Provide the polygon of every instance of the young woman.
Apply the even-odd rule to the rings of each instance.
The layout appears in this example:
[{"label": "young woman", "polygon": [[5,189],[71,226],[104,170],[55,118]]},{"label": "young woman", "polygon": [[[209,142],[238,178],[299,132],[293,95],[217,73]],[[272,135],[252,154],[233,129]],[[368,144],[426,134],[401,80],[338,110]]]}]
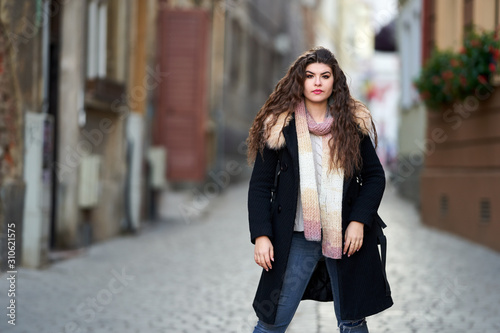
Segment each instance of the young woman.
[{"label": "young woman", "polygon": [[[253,332],[285,332],[301,300],[334,301],[334,311],[341,332],[368,332],[365,317],[379,312],[393,305],[385,273],[385,238],[381,230],[385,225],[377,214],[385,185],[385,176],[371,140],[377,141],[376,131],[370,114],[363,104],[351,97],[345,76],[333,54],[325,48],[315,48],[300,56],[277,85],[255,118],[247,140],[249,162],[254,164],[248,195],[248,205],[251,240],[255,245],[254,260],[263,270],[253,305],[259,320]],[[382,249],[382,260],[379,253],[378,243]]]}]

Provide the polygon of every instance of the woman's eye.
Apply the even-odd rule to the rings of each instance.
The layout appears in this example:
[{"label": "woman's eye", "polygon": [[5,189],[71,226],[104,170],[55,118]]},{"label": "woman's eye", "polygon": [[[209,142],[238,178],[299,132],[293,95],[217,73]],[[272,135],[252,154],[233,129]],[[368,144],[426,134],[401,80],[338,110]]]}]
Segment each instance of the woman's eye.
[{"label": "woman's eye", "polygon": [[324,75],[323,77],[324,79],[328,79],[331,77],[328,75]]},{"label": "woman's eye", "polygon": [[305,78],[313,78],[313,75],[309,74],[305,76],[307,77]]}]

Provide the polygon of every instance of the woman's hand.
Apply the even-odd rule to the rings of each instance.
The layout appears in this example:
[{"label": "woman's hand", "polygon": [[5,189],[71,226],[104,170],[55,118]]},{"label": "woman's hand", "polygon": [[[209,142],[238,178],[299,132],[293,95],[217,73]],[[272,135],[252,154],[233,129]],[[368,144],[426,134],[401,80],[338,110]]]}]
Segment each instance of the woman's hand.
[{"label": "woman's hand", "polygon": [[255,242],[254,257],[256,263],[267,271],[272,268],[271,261],[274,261],[274,251],[273,246],[270,240],[267,236],[261,236],[256,238]]},{"label": "woman's hand", "polygon": [[351,221],[348,226],[345,233],[345,240],[343,253],[346,254],[347,250],[349,250],[348,257],[361,248],[363,242],[364,228],[364,224],[360,222],[355,221]]}]

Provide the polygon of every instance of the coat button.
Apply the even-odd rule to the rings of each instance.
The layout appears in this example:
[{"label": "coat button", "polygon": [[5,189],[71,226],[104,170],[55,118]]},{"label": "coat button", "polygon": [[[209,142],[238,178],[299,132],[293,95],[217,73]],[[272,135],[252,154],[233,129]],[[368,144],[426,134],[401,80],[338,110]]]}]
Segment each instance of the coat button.
[{"label": "coat button", "polygon": [[278,213],[280,213],[282,209],[281,205],[278,205]]},{"label": "coat button", "polygon": [[288,167],[286,163],[283,163],[281,166],[281,171],[283,171],[283,172],[287,170]]}]

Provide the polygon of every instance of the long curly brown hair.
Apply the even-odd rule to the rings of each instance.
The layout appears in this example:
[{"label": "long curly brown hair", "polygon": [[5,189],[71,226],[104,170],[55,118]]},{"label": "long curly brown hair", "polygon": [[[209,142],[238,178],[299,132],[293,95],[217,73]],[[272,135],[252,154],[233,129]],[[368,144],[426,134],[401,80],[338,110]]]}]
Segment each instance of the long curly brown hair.
[{"label": "long curly brown hair", "polygon": [[[250,129],[247,141],[248,150],[247,155],[249,164],[253,163],[258,152],[262,153],[267,139],[269,135],[268,130],[275,125],[278,117],[281,113],[293,111],[298,104],[304,99],[303,93],[306,76],[306,67],[312,63],[322,63],[328,65],[332,70],[334,80],[332,96],[333,104],[329,103],[328,111],[334,119],[331,129],[332,137],[330,142],[331,162],[331,169],[335,166],[343,169],[346,176],[351,176],[363,166],[359,147],[362,137],[355,112],[358,107],[365,107],[362,103],[351,97],[345,76],[332,52],[322,46],[310,50],[298,57],[288,70],[287,74],[279,81],[271,94],[256,116]],[[377,146],[377,133],[370,115],[371,129],[370,135]],[[269,124],[263,124],[272,114]]]}]

